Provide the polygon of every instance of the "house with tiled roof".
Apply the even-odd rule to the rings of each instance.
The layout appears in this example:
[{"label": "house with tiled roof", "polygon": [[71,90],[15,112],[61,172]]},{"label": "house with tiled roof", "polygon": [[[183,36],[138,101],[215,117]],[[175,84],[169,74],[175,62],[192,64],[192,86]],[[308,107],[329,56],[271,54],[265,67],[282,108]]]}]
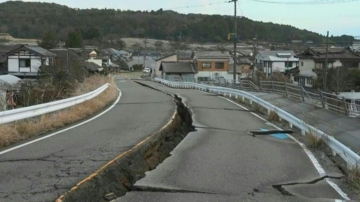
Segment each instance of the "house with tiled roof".
[{"label": "house with tiled roof", "polygon": [[36,78],[40,67],[42,66],[45,67],[53,65],[54,61],[55,54],[43,48],[38,46],[21,45],[16,47],[2,55],[2,58],[6,58],[7,64],[7,73],[21,78]]},{"label": "house with tiled roof", "polygon": [[271,76],[273,72],[280,72],[284,73],[288,70],[292,69],[298,66],[299,59],[295,57],[295,55],[294,51],[290,50],[260,50],[262,51],[258,51],[255,57],[255,66],[257,67],[261,65],[262,69],[257,69],[258,71],[262,71],[266,74],[267,78]]},{"label": "house with tiled roof", "polygon": [[[299,59],[299,66],[296,68],[288,72],[293,83],[299,85],[310,87],[312,87],[314,81],[318,76],[322,74],[325,66],[326,54],[326,48],[308,48],[295,56]],[[344,67],[353,68],[360,68],[360,56],[353,52],[350,47],[330,47],[327,52],[328,64],[328,68]]]},{"label": "house with tiled roof", "polygon": [[194,63],[192,62],[187,62],[167,61],[163,61],[160,66],[159,71],[162,72],[162,78],[164,78],[168,80],[177,81],[181,81],[179,80],[186,81],[195,81],[195,74],[197,73],[197,69]]},{"label": "house with tiled roof", "polygon": [[222,78],[226,80],[232,80],[233,78],[233,74],[229,73],[229,64],[231,60],[231,56],[229,52],[225,51],[195,51],[193,55],[193,60],[196,65],[198,72],[195,76],[195,78],[199,81],[217,80],[218,78]]}]

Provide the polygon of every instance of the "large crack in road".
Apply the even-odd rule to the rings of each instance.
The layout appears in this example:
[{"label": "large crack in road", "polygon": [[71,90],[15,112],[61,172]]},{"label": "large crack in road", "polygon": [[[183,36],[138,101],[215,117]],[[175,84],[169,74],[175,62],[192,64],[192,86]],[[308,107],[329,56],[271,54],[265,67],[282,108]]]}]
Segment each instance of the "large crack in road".
[{"label": "large crack in road", "polygon": [[169,156],[171,151],[185,138],[188,133],[195,130],[192,124],[192,117],[189,109],[184,104],[181,98],[165,93],[172,97],[176,105],[176,112],[171,122],[163,129],[153,134],[141,144],[134,147],[125,155],[123,157],[116,160],[94,176],[90,176],[87,180],[80,183],[71,189],[66,193],[57,199],[58,202],[86,201],[90,202],[95,201],[99,202],[104,201],[109,201],[115,198],[123,196],[129,191],[133,191],[135,182],[144,177],[146,172],[154,169]]}]

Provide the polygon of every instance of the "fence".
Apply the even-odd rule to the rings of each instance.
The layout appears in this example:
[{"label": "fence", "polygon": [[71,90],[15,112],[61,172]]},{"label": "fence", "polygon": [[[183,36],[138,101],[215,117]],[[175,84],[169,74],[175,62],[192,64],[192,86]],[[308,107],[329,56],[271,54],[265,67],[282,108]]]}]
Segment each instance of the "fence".
[{"label": "fence", "polygon": [[[360,117],[360,104],[353,100],[347,100],[344,98],[340,99],[337,95],[324,92],[320,90],[316,90],[312,92],[306,90],[304,87],[284,82],[270,81],[260,81],[258,86],[254,84],[251,80],[243,80],[234,84],[233,80],[218,79],[206,81],[201,81],[193,79],[184,80],[183,79],[179,80],[175,80],[175,82],[193,82],[203,84],[218,86],[248,91],[260,92],[273,93],[285,96],[293,99],[300,100],[307,103],[311,104],[340,113],[341,113],[353,118]],[[164,78],[167,80],[172,81],[171,78]]]},{"label": "fence", "polygon": [[37,105],[28,107],[5,111],[0,111],[0,124],[8,123],[11,122],[37,116],[56,111],[76,105],[91,99],[97,96],[107,89],[110,85],[111,84],[106,84],[91,92],[78,96],[66,99],[56,101]]},{"label": "fence", "polygon": [[[272,112],[272,111],[276,112],[281,119],[288,122],[291,127],[295,126],[301,130],[303,134],[310,133],[315,135],[319,138],[324,138],[326,143],[331,149],[333,153],[338,155],[347,162],[347,166],[350,168],[360,166],[360,156],[349,148],[341,143],[333,137],[329,136],[322,131],[308,124],[280,108],[277,107],[271,104],[248,92],[236,89],[217,86],[211,85],[202,84],[191,82],[180,82],[170,81],[158,78],[154,78],[155,81],[174,88],[189,88],[196,89],[209,92],[222,94],[226,96],[239,98],[239,97],[250,100],[250,103],[255,103],[266,109],[268,113]],[[279,85],[280,87],[273,85],[271,87],[272,89],[283,88],[287,88],[286,85]],[[303,96],[303,97],[305,101],[305,96]]]}]

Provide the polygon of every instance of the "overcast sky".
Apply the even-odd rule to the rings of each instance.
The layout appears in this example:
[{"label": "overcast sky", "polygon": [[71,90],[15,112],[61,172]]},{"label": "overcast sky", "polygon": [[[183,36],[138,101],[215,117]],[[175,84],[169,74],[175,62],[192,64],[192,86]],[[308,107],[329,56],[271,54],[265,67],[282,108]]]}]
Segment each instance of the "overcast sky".
[{"label": "overcast sky", "polygon": [[[360,36],[360,0],[351,2],[330,4],[312,5],[305,5],[271,4],[256,2],[252,0],[240,0],[238,4],[240,7],[238,10],[239,15],[242,15],[253,20],[270,22],[291,25],[303,29],[314,31],[326,36],[327,29],[333,36],[345,34],[356,36]],[[53,2],[75,8],[106,8],[138,10],[157,10],[161,8],[165,10],[170,9],[182,13],[197,13],[210,14],[233,15],[234,9],[233,3],[225,3],[226,0],[139,0],[89,0],[85,1],[81,0],[39,0],[42,2]],[[294,1],[298,2],[301,1],[305,2],[310,0],[270,0],[271,1]],[[186,6],[196,6],[198,7],[180,8]],[[325,1],[323,0],[312,0],[310,1]],[[5,0],[0,0],[0,2],[5,2]],[[203,5],[213,3],[213,5]]]}]

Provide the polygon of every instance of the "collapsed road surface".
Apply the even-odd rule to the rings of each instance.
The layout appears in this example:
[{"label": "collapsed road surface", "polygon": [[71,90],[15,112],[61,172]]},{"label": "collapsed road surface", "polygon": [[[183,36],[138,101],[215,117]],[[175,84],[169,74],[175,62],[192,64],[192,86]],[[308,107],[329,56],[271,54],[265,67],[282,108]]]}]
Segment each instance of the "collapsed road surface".
[{"label": "collapsed road surface", "polygon": [[254,130],[275,129],[265,121],[253,115],[237,105],[217,96],[188,89],[172,89],[153,82],[140,82],[164,92],[181,96],[193,114],[193,123],[197,131],[189,133],[181,143],[172,151],[172,155],[168,158],[154,170],[146,173],[144,178],[136,182],[132,190],[122,197],[116,199],[116,202],[136,202],[140,201],[159,202],[178,201],[176,202],[199,201],[213,202],[224,201],[330,201],[349,199],[343,191],[333,189],[338,188],[336,184],[331,185],[328,181],[336,182],[339,177],[338,173],[322,173],[322,166],[313,164],[316,159],[312,161],[300,145],[283,133],[269,136],[253,136],[248,132]]},{"label": "collapsed road surface", "polygon": [[121,153],[127,150],[151,134],[158,130],[171,119],[175,109],[175,105],[171,97],[160,92],[149,89],[133,82],[129,80],[116,80],[117,85],[122,91],[122,96],[119,103],[112,109],[103,115],[94,120],[72,129],[43,140],[9,151],[12,147],[2,149],[0,157],[0,202],[15,201],[25,201],[30,202],[49,201],[53,201],[60,195],[67,191],[77,183],[82,180],[103,165]]}]

